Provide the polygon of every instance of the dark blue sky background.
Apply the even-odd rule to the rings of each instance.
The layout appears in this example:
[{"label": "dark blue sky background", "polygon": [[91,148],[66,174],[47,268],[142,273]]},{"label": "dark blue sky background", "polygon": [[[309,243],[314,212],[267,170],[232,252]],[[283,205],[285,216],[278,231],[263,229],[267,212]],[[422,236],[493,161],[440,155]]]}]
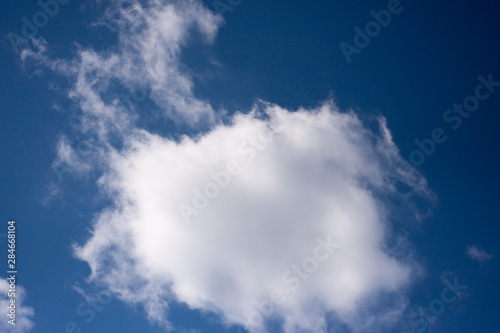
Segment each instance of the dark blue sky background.
[{"label": "dark blue sky background", "polygon": [[[494,81],[500,82],[500,3],[496,1],[402,1],[403,10],[348,64],[338,46],[342,41],[353,44],[354,26],[363,27],[372,18],[368,12],[387,8],[387,1],[326,1],[244,0],[234,11],[225,13],[226,23],[221,29],[214,45],[201,47],[194,43],[184,51],[183,58],[187,65],[203,73],[208,66],[215,75],[196,81],[196,94],[216,105],[225,105],[229,110],[248,109],[257,97],[294,109],[303,106],[314,106],[332,95],[343,109],[353,108],[363,114],[381,113],[386,117],[395,142],[406,159],[416,147],[413,140],[429,138],[433,129],[442,128],[449,136],[419,168],[438,197],[432,216],[408,230],[419,260],[424,264],[427,273],[409,290],[411,307],[426,307],[442,290],[441,276],[448,273],[468,287],[466,295],[447,307],[428,332],[498,332],[500,325],[498,313],[500,235],[498,202],[500,198],[499,154],[500,87],[456,130],[443,121],[443,113],[455,103],[461,103],[478,85],[477,77],[492,75]],[[41,9],[34,0],[2,1],[0,5],[0,65],[2,73],[0,80],[0,185],[0,232],[5,232],[8,219],[17,219],[19,283],[27,289],[26,303],[36,309],[34,332],[63,332],[65,323],[73,319],[84,332],[161,332],[159,328],[149,325],[141,308],[133,309],[114,299],[89,325],[74,310],[84,299],[70,287],[76,283],[84,284],[89,272],[88,266],[72,257],[70,244],[86,239],[91,219],[104,203],[93,196],[95,189],[90,181],[76,180],[69,173],[62,176],[63,197],[46,206],[40,204],[40,194],[48,181],[56,179],[51,168],[59,135],[71,132],[71,105],[57,89],[64,81],[50,73],[33,74],[31,69],[23,70],[6,37],[9,32],[20,34],[23,16],[29,17]],[[53,48],[56,57],[69,57],[76,43],[103,48],[116,37],[102,29],[90,29],[89,25],[101,9],[72,0],[39,32]],[[169,318],[180,327],[200,329],[204,332],[226,332],[215,316],[202,315],[174,305]],[[477,245],[496,257],[482,265],[468,258],[466,252],[467,245]],[[208,63],[210,57],[223,64],[222,69]],[[394,333],[409,328],[405,318],[401,327],[395,328]],[[55,103],[63,106],[61,111],[54,110]],[[170,128],[157,128],[161,132],[168,132]],[[4,241],[0,248],[6,253]]]}]

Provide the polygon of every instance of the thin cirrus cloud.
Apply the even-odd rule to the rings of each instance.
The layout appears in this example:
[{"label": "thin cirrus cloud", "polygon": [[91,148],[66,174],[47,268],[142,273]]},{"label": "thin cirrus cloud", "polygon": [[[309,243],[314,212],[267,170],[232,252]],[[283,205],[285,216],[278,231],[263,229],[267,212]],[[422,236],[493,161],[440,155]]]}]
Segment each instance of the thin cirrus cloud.
[{"label": "thin cirrus cloud", "polygon": [[[92,280],[102,283],[123,302],[143,305],[148,318],[168,329],[174,328],[168,316],[169,303],[182,301],[192,309],[218,314],[225,325],[240,325],[253,332],[265,332],[269,321],[279,320],[287,333],[298,329],[316,332],[326,331],[329,317],[357,331],[390,326],[399,321],[405,306],[404,292],[419,268],[412,259],[405,237],[396,231],[393,215],[396,202],[407,203],[414,194],[428,199],[432,196],[425,179],[410,167],[406,168],[383,117],[377,118],[378,129],[372,130],[354,112],[341,112],[333,101],[326,101],[316,108],[291,110],[263,101],[256,102],[249,113],[235,112],[227,124],[220,121],[226,110],[217,110],[194,95],[192,77],[179,60],[179,54],[195,28],[208,44],[214,41],[221,20],[198,1],[168,1],[152,0],[125,6],[123,1],[113,1],[99,23],[117,33],[118,44],[105,52],[79,47],[75,59],[53,60],[46,55],[47,44],[41,40],[37,51],[22,50],[23,60],[41,63],[68,77],[72,84],[67,95],[79,105],[81,124],[77,130],[89,137],[97,149],[83,163],[71,150],[71,146],[64,137],[59,143],[57,166],[66,164],[80,174],[94,167],[101,172],[99,187],[115,203],[102,211],[95,220],[90,238],[74,247],[76,256],[90,265]],[[144,117],[139,106],[128,108],[111,95],[115,82],[132,92],[137,87],[148,87],[150,101],[177,125],[209,129],[192,136],[185,135],[176,140],[155,134],[137,125],[137,119]],[[277,289],[282,293],[279,302],[273,297]],[[325,242],[335,244],[334,250],[324,246]]]},{"label": "thin cirrus cloud", "polygon": [[482,263],[491,260],[493,257],[493,255],[488,253],[485,251],[475,246],[468,246],[467,249],[467,255],[472,259]]}]

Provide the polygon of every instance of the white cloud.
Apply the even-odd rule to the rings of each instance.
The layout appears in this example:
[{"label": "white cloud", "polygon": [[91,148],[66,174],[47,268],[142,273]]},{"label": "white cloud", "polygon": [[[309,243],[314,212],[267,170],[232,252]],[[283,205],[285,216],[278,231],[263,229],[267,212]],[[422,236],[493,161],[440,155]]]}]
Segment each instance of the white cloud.
[{"label": "white cloud", "polygon": [[489,254],[485,251],[480,249],[475,246],[468,246],[467,249],[467,255],[472,259],[482,263],[490,260],[493,258],[493,254]]},{"label": "white cloud", "polygon": [[202,6],[201,1],[195,0],[172,1],[164,0],[135,1],[113,0],[99,24],[116,31],[118,45],[100,53],[90,48],[78,47],[76,58],[68,60],[49,58],[49,46],[44,39],[33,39],[34,50],[25,49],[20,52],[24,64],[42,64],[68,77],[73,83],[68,96],[78,103],[83,114],[81,128],[83,132],[96,134],[102,140],[109,140],[113,134],[122,134],[129,130],[137,118],[136,112],[125,112],[127,107],[116,98],[110,100],[109,93],[118,85],[130,93],[139,87],[150,91],[149,98],[168,118],[176,123],[196,127],[214,124],[222,114],[215,111],[209,103],[196,98],[193,93],[194,84],[189,70],[182,66],[179,59],[182,48],[188,43],[192,31],[196,29],[205,43],[212,43],[223,19]]},{"label": "white cloud", "polygon": [[[168,310],[170,302],[183,302],[193,309],[219,314],[224,323],[243,325],[254,332],[265,331],[265,323],[255,319],[256,311],[272,312],[270,319],[281,319],[286,333],[300,329],[319,333],[326,329],[329,315],[356,331],[382,330],[398,320],[405,306],[404,291],[418,267],[412,261],[404,238],[396,232],[392,219],[396,203],[407,204],[415,193],[428,199],[431,195],[424,178],[402,160],[383,118],[379,119],[379,129],[373,133],[353,112],[340,112],[331,100],[315,109],[291,111],[259,100],[249,114],[235,114],[230,125],[221,125],[222,110],[214,110],[209,103],[194,97],[192,76],[179,59],[181,50],[190,38],[193,28],[197,28],[209,44],[214,38],[221,20],[196,1],[170,1],[150,0],[123,7],[124,1],[114,1],[101,23],[117,32],[118,46],[102,52],[80,47],[76,59],[52,61],[42,53],[24,56],[41,62],[69,77],[72,84],[69,95],[81,108],[81,132],[89,136],[96,150],[82,162],[64,139],[59,142],[57,163],[85,172],[92,164],[104,172],[98,183],[114,203],[98,215],[90,237],[84,244],[75,246],[75,254],[90,265],[93,279],[103,283],[124,302],[143,305],[149,319],[169,327]],[[116,82],[130,91],[147,86],[152,102],[178,124],[187,124],[197,129],[210,125],[209,130],[195,138],[185,136],[177,141],[159,136],[137,126],[136,118],[146,116],[136,107],[128,107],[110,96]],[[341,245],[323,261],[317,246],[326,241]],[[272,305],[268,302],[278,288],[287,295],[282,303]]]},{"label": "white cloud", "polygon": [[[353,113],[342,113],[330,102],[318,109],[291,112],[272,105],[258,105],[251,114],[236,116],[231,126],[219,126],[196,140],[186,137],[177,142],[143,132],[129,140],[129,149],[109,158],[110,171],[101,179],[101,185],[115,201],[115,206],[104,211],[97,219],[92,236],[85,245],[76,248],[77,256],[91,265],[93,278],[105,281],[111,290],[127,301],[144,303],[152,320],[165,321],[168,301],[175,300],[188,304],[191,308],[219,313],[227,324],[242,324],[250,328],[255,321],[248,318],[256,310],[255,303],[267,299],[276,287],[286,292],[288,300],[276,307],[275,315],[283,319],[286,332],[292,332],[297,328],[318,332],[325,328],[325,314],[332,312],[356,329],[361,303],[375,296],[400,292],[410,281],[413,268],[408,259],[389,255],[387,242],[391,237],[390,212],[383,198],[399,197],[394,174],[405,174],[398,167],[401,160],[382,120],[380,134],[371,133]],[[283,274],[294,264],[299,264],[317,248],[317,237],[328,238],[341,245],[339,249],[293,292],[288,292],[292,283],[284,281]],[[216,197],[204,199],[210,202],[206,208],[193,202],[197,188],[210,194],[216,189],[204,187],[213,180],[210,172],[218,174],[222,183],[229,181]],[[198,206],[198,213],[190,216],[191,223],[187,224],[179,209],[180,204]],[[241,174],[230,176],[225,171],[229,160],[239,161]],[[206,141],[217,148],[219,159],[207,159]],[[416,182],[406,178],[407,185],[425,195],[421,177]],[[253,327],[255,332],[263,327]]]},{"label": "white cloud", "polygon": [[[15,288],[15,295],[16,315],[15,326],[8,323],[9,318],[5,315],[2,316],[2,320],[0,320],[0,332],[11,332],[20,333],[29,332],[34,326],[32,319],[34,312],[33,308],[28,306],[24,305],[25,291],[22,286],[16,285]],[[3,313],[7,314],[7,307],[10,306],[10,302],[11,298],[8,297],[9,289],[9,284],[5,278],[1,278],[0,281],[0,308],[3,309]]]},{"label": "white cloud", "polygon": [[63,169],[68,168],[74,173],[79,175],[83,175],[89,172],[92,167],[90,163],[85,159],[85,155],[79,154],[77,150],[73,149],[68,139],[63,135],[59,140],[57,146],[57,160],[53,162],[52,167],[56,172],[57,175],[62,178]]}]

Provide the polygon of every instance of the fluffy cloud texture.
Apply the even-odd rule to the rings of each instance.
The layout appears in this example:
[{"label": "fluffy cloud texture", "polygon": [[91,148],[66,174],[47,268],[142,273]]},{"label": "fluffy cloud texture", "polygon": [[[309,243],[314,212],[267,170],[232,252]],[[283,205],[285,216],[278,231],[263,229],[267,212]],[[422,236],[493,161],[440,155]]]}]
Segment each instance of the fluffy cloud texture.
[{"label": "fluffy cloud texture", "polygon": [[[384,198],[398,195],[396,179],[407,179],[407,185],[417,191],[425,190],[421,183],[410,182],[405,171],[399,168],[400,158],[382,121],[379,135],[368,131],[354,114],[340,112],[329,103],[317,109],[291,112],[272,105],[265,105],[249,114],[235,116],[231,125],[219,126],[197,139],[186,137],[177,142],[144,132],[130,141],[130,149],[110,158],[110,171],[100,180],[116,204],[101,214],[96,222],[92,238],[76,250],[78,257],[90,263],[93,278],[106,281],[112,290],[128,300],[143,302],[152,318],[163,322],[169,300],[184,302],[194,309],[219,313],[227,324],[239,323],[254,331],[264,331],[263,319],[267,314],[284,320],[284,329],[293,333],[297,328],[318,332],[326,328],[325,314],[332,312],[355,328],[357,311],[364,300],[377,295],[397,292],[411,281],[412,268],[407,259],[388,254],[387,242],[392,230]],[[309,262],[319,244],[318,238],[338,245],[324,261]],[[282,290],[285,300],[268,302],[275,289]],[[293,269],[293,265],[301,265],[307,274]],[[216,159],[206,147],[216,147]],[[329,251],[325,248],[319,257],[324,258]]]},{"label": "fluffy cloud texture", "polygon": [[[16,311],[16,318],[15,325],[12,325],[7,322],[8,320],[4,313],[0,322],[0,332],[11,332],[20,333],[29,332],[34,326],[32,319],[34,312],[33,307],[25,306],[23,303],[25,296],[25,292],[22,286],[16,285],[15,297]],[[9,289],[9,284],[5,278],[1,278],[0,281],[0,307],[3,311],[5,314],[10,303],[11,298],[8,297]]]},{"label": "fluffy cloud texture", "polygon": [[[180,52],[194,29],[200,31],[204,42],[213,42],[221,19],[196,1],[150,1],[140,2],[113,1],[100,23],[118,33],[118,45],[102,53],[81,47],[75,60],[51,60],[45,54],[43,41],[38,52],[24,51],[23,58],[36,60],[67,76],[73,84],[67,95],[79,105],[81,124],[78,130],[95,145],[95,152],[81,161],[64,137],[59,144],[57,166],[68,165],[80,174],[94,167],[103,172],[98,184],[114,204],[98,214],[90,237],[85,243],[75,246],[75,255],[91,265],[91,279],[103,284],[124,302],[143,305],[149,319],[170,328],[168,310],[170,302],[181,302],[196,310],[218,314],[226,325],[238,324],[253,332],[265,332],[268,322],[279,320],[287,333],[301,330],[320,332],[327,330],[329,317],[358,331],[379,329],[397,322],[405,306],[404,292],[418,267],[412,262],[404,237],[396,232],[401,225],[393,223],[394,203],[407,204],[415,194],[428,199],[430,194],[425,180],[412,167],[405,167],[383,118],[377,120],[377,127],[365,123],[352,112],[341,112],[331,100],[314,109],[287,110],[259,100],[249,112],[236,112],[227,125],[219,121],[226,110],[214,110],[208,102],[194,97],[192,77],[180,61]],[[139,118],[148,116],[136,105],[129,106],[112,97],[118,86],[131,91],[141,88],[151,92],[147,99],[178,125],[191,127],[196,134],[175,139],[159,136],[136,124]]]}]

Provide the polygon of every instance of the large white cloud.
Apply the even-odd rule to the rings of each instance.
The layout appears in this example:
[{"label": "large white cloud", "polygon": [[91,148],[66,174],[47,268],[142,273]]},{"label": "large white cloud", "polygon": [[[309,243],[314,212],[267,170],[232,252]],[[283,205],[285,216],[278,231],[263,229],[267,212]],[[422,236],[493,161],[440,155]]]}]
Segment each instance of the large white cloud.
[{"label": "large white cloud", "polygon": [[[398,196],[396,179],[406,179],[408,185],[416,191],[426,191],[421,182],[416,183],[399,167],[400,157],[382,120],[380,134],[371,133],[353,113],[340,113],[331,102],[315,110],[288,111],[272,105],[260,104],[249,114],[235,116],[231,125],[217,127],[197,139],[185,137],[179,142],[142,132],[129,140],[129,148],[109,159],[110,170],[101,180],[101,185],[115,201],[115,206],[102,213],[96,221],[93,234],[86,244],[76,250],[77,256],[91,264],[93,278],[103,280],[126,300],[144,302],[151,317],[163,321],[168,300],[184,302],[194,309],[219,313],[227,323],[239,323],[254,331],[263,330],[262,319],[267,315],[283,319],[286,332],[294,332],[296,327],[320,333],[326,326],[325,315],[331,311],[354,328],[358,325],[354,319],[362,301],[379,294],[397,292],[411,281],[412,266],[405,259],[388,254],[387,241],[392,238],[388,207],[382,198]],[[286,299],[282,302],[269,302],[276,289],[282,290]],[[340,246],[316,250],[319,246],[329,241]],[[293,269],[294,264],[304,267],[299,271]]]},{"label": "large white cloud", "polygon": [[[427,198],[430,194],[425,180],[411,167],[402,168],[402,160],[383,118],[378,118],[378,128],[373,130],[352,112],[341,112],[331,100],[315,109],[291,111],[260,101],[247,114],[237,113],[226,126],[219,121],[225,110],[214,110],[208,102],[196,98],[190,73],[180,61],[180,53],[194,28],[200,30],[206,43],[214,39],[220,20],[197,1],[169,1],[151,0],[124,6],[125,1],[113,1],[102,24],[117,31],[118,45],[106,51],[79,48],[77,58],[68,60],[50,60],[43,51],[46,45],[40,41],[40,52],[24,51],[24,59],[35,59],[68,76],[72,83],[68,96],[80,104],[81,130],[97,148],[83,160],[73,153],[66,138],[60,140],[55,166],[68,165],[81,174],[96,166],[103,174],[98,183],[114,204],[98,214],[89,240],[75,247],[76,256],[90,264],[92,279],[104,284],[124,302],[143,304],[149,319],[169,327],[168,310],[170,302],[182,302],[197,310],[218,313],[226,325],[239,324],[254,332],[266,331],[266,324],[278,319],[287,333],[299,329],[320,333],[330,324],[345,323],[355,331],[381,330],[397,321],[405,306],[404,291],[417,267],[409,255],[407,243],[394,226],[394,208],[409,202],[414,194]],[[197,137],[184,136],[179,140],[158,136],[137,125],[137,119],[145,116],[137,106],[130,107],[110,97],[117,83],[130,91],[144,87],[151,91],[150,100],[179,125],[186,124],[195,129],[205,128]]]}]

